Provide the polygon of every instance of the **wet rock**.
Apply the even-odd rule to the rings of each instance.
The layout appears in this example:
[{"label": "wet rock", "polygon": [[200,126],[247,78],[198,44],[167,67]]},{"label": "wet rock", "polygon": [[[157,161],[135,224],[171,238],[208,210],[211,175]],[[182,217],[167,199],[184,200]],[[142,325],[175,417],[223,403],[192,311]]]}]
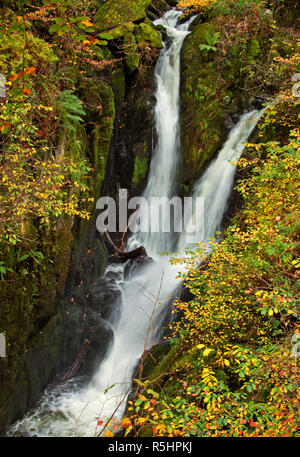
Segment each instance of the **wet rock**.
[{"label": "wet rock", "polygon": [[131,260],[126,264],[124,272],[124,279],[128,279],[134,276],[140,270],[144,267],[154,262],[153,259],[146,254],[140,256],[133,260]]},{"label": "wet rock", "polygon": [[[90,305],[93,310],[97,311],[100,316],[104,319],[110,322],[113,322],[117,319],[120,312],[122,301],[121,291],[117,285],[114,278],[102,278],[91,288],[90,297]],[[109,275],[113,275],[112,271]]]},{"label": "wet rock", "polygon": [[100,318],[96,312],[89,313],[86,323],[86,328],[84,333],[84,337],[88,339],[90,343],[90,349],[78,373],[80,375],[92,375],[97,369],[103,360],[108,351],[113,343],[114,337],[114,333],[109,323]]}]

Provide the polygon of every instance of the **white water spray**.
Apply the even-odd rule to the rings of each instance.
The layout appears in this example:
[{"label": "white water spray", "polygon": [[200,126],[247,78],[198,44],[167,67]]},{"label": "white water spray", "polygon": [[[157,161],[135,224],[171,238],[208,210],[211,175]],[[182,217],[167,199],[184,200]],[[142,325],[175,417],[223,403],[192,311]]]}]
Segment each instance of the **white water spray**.
[{"label": "white water spray", "polygon": [[[166,315],[167,305],[181,282],[177,277],[179,267],[171,266],[167,256],[159,257],[157,253],[168,249],[170,242],[164,233],[150,233],[139,240],[145,245],[149,255],[156,260],[142,268],[129,279],[124,279],[124,267],[119,265],[109,266],[110,270],[118,271],[120,277],[118,285],[122,294],[122,308],[120,320],[113,325],[114,335],[113,346],[91,381],[87,386],[80,388],[75,380],[71,380],[63,388],[59,387],[45,394],[39,406],[11,428],[9,434],[24,434],[32,436],[96,436],[101,427],[97,426],[98,419],[104,422],[115,412],[114,416],[117,421],[122,417],[132,377],[145,347],[145,339],[149,329],[149,317],[153,309],[153,304],[161,286],[159,303],[155,310],[153,324],[146,343],[147,348],[158,341],[160,325]],[[176,173],[180,155],[179,132],[179,93],[180,71],[180,50],[190,24],[177,25],[180,13],[173,10],[166,13],[163,18],[155,22],[165,25],[172,44],[163,50],[156,68],[157,88],[157,102],[155,115],[158,140],[151,166],[148,184],[144,196],[149,199],[153,196],[171,196],[175,185]],[[232,130],[226,143],[216,159],[208,168],[204,175],[194,187],[193,196],[203,196],[205,200],[205,217],[196,223],[205,225],[205,240],[214,235],[216,229],[220,226],[232,186],[235,168],[229,161],[237,160],[241,156],[245,142],[259,119],[258,112],[252,112],[243,116],[237,126]],[[184,252],[185,242],[185,232],[178,239],[177,250]]]}]

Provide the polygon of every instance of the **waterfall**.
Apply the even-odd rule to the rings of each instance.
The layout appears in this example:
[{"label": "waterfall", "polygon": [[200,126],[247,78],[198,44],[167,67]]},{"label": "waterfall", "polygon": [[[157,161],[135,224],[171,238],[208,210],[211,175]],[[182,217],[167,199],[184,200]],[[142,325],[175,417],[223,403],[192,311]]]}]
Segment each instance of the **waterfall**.
[{"label": "waterfall", "polygon": [[[233,163],[240,159],[245,147],[245,143],[254,129],[263,112],[258,112],[257,109],[243,115],[237,125],[231,131],[226,142],[216,158],[209,166],[201,178],[195,184],[192,193],[192,197],[202,197],[204,200],[204,210],[196,222],[196,226],[204,226],[204,235],[202,241],[206,242],[215,235],[216,231],[220,230],[223,217],[232,188],[236,168]],[[185,247],[185,233],[182,233],[177,246],[177,251],[182,252]],[[187,208],[187,216],[190,222],[193,218],[192,208]]]},{"label": "waterfall", "polygon": [[[170,265],[168,256],[157,256],[158,253],[172,247],[184,253],[185,243],[185,232],[182,233],[175,244],[175,238],[160,232],[135,235],[128,241],[130,245],[136,242],[143,242],[148,252],[156,260],[136,272],[129,278],[124,278],[124,266],[110,265],[108,272],[112,270],[120,274],[117,283],[122,295],[122,307],[120,319],[113,324],[114,341],[110,351],[89,384],[83,387],[79,385],[76,379],[68,382],[65,386],[50,390],[44,395],[38,407],[10,428],[9,435],[23,434],[31,436],[95,436],[102,427],[97,425],[98,419],[105,422],[114,412],[114,418],[118,421],[123,415],[132,377],[145,347],[149,348],[158,341],[160,334],[160,326],[166,316],[168,304],[174,295],[181,281],[177,278],[179,267]],[[178,25],[179,12],[172,10],[155,22],[165,26],[171,44],[165,45],[156,67],[157,97],[155,117],[158,140],[153,156],[148,182],[144,195],[148,199],[154,196],[172,196],[176,183],[176,177],[180,154],[179,117],[180,51],[187,33],[190,22]],[[233,183],[235,168],[230,162],[236,160],[241,156],[245,142],[254,128],[259,118],[259,113],[254,111],[243,116],[239,122],[230,133],[227,141],[219,154],[193,188],[192,195],[205,197],[205,213],[197,223],[205,225],[205,240],[211,237],[220,226]],[[159,294],[159,302],[155,308],[151,328],[149,328],[149,317],[153,311],[155,299]],[[189,218],[193,219],[193,211],[190,207]]]},{"label": "waterfall", "polygon": [[[179,11],[171,10],[162,17],[153,23],[157,25],[163,25],[171,42],[169,47],[165,46],[156,65],[155,76],[157,85],[156,96],[157,101],[155,111],[155,122],[158,141],[154,152],[149,174],[148,183],[144,195],[148,202],[153,197],[171,197],[176,183],[180,154],[179,110],[180,68],[180,53],[185,37],[189,34],[188,30],[191,23],[195,17],[182,24],[178,25],[178,20],[181,14]],[[149,231],[140,240],[145,247],[148,253],[152,254],[156,252],[165,252],[171,250],[172,246],[172,238],[170,234],[156,233]],[[142,211],[141,218],[145,217]]]}]

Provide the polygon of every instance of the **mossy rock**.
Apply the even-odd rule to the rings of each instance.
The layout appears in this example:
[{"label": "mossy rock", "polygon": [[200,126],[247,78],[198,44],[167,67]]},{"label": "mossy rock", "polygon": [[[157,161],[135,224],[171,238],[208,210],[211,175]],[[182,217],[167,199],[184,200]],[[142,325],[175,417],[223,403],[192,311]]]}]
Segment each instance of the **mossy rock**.
[{"label": "mossy rock", "polygon": [[[95,182],[97,187],[101,186],[101,182],[104,178],[106,166],[106,162],[110,146],[112,136],[115,117],[115,100],[113,88],[106,82],[99,80],[93,80],[87,82],[82,88],[81,98],[84,102],[84,105],[87,112],[87,126],[90,131],[90,138],[92,162],[96,170]],[[119,92],[122,92],[122,87]],[[122,94],[119,96],[122,98]]]},{"label": "mossy rock", "polygon": [[163,44],[159,32],[151,26],[145,23],[143,23],[137,26],[136,25],[134,32],[136,37],[136,41],[138,45],[139,46],[143,46],[147,44],[148,43],[154,48],[159,49],[163,48]]},{"label": "mossy rock", "polygon": [[150,8],[150,10],[156,14],[158,16],[167,11],[170,9],[170,5],[168,4],[166,0],[152,0]]},{"label": "mossy rock", "polygon": [[133,176],[132,181],[134,185],[138,185],[146,176],[149,168],[150,157],[146,155],[147,156],[140,158],[142,157],[137,156],[135,157],[134,172]]},{"label": "mossy rock", "polygon": [[251,39],[248,46],[247,59],[249,63],[253,62],[255,59],[260,53],[260,45],[258,40],[254,38],[252,39]]},{"label": "mossy rock", "polygon": [[29,407],[31,407],[38,399],[40,394],[45,387],[50,378],[55,374],[59,359],[59,354],[62,331],[62,322],[60,316],[56,315],[51,318],[48,322],[34,338],[30,343],[30,348],[26,354],[24,366],[28,385],[30,402]]},{"label": "mossy rock", "polygon": [[130,0],[107,0],[99,9],[96,14],[94,18],[94,22],[99,26],[101,30],[108,30],[123,24],[127,22],[133,22],[143,20],[146,16],[147,10],[151,3],[151,0],[136,0],[133,2]]},{"label": "mossy rock", "polygon": [[112,72],[111,79],[111,86],[113,90],[114,94],[114,98],[115,110],[117,116],[121,111],[123,104],[125,96],[125,75],[124,68],[123,64],[119,64],[117,68]]},{"label": "mossy rock", "polygon": [[124,47],[126,54],[126,61],[125,59],[127,70],[128,68],[129,73],[131,73],[138,69],[140,61],[140,57],[136,41],[134,34],[130,33],[129,33],[124,36]]},{"label": "mossy rock", "polygon": [[[229,49],[225,58],[218,48],[218,42],[224,39],[224,32],[217,17],[208,22],[196,23],[183,45],[182,54],[182,66],[181,99],[182,103],[181,126],[185,166],[181,179],[184,184],[189,184],[195,180],[208,162],[221,147],[225,140],[228,132],[228,121],[229,117],[238,115],[249,107],[249,88],[253,88],[251,93],[255,94],[255,83],[251,83],[255,78],[255,64],[262,54],[263,39],[259,28],[253,30],[256,34],[254,38],[244,37],[243,46],[247,54],[247,58],[242,54],[240,45],[234,43]],[[260,67],[264,64],[260,61]]]},{"label": "mossy rock", "polygon": [[164,359],[168,355],[171,350],[171,347],[169,343],[165,342],[156,345],[148,352],[143,364],[143,367],[142,378],[147,378],[151,377],[153,373],[160,365]]},{"label": "mossy rock", "polygon": [[224,126],[225,112],[223,98],[229,94],[223,87],[216,88],[217,72],[219,71],[213,61],[214,57],[213,53],[209,54],[199,48],[199,45],[206,43],[206,35],[216,33],[216,29],[212,24],[206,23],[201,23],[195,26],[191,34],[187,37],[183,46],[182,57],[182,82],[181,89],[182,109],[181,122],[185,163],[186,164],[185,175],[183,181],[193,180],[198,176],[204,165],[213,155],[221,145],[225,138],[225,130]]},{"label": "mossy rock", "polygon": [[112,29],[107,32],[103,32],[99,34],[99,38],[110,41],[111,40],[113,40],[124,37],[126,34],[134,31],[135,25],[133,22],[128,22]]},{"label": "mossy rock", "polygon": [[[163,357],[159,361],[159,363],[153,365],[153,369],[148,371],[148,375],[146,379],[150,381],[151,388],[155,389],[159,387],[159,386],[156,386],[156,380],[159,379],[160,386],[164,381],[163,376],[168,380],[168,374],[174,369],[175,365],[178,360],[178,350],[177,346],[172,346],[170,350],[168,350],[167,354],[162,353]],[[156,349],[159,351],[161,348]]]}]

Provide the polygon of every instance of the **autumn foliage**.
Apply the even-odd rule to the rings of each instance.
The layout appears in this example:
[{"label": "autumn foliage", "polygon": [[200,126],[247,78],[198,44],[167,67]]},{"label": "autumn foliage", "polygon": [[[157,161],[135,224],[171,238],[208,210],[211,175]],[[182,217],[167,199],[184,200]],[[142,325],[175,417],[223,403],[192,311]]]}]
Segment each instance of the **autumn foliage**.
[{"label": "autumn foliage", "polygon": [[[58,285],[66,274],[63,264],[67,265],[68,250],[71,246],[71,229],[76,219],[89,220],[93,200],[92,181],[94,163],[88,158],[86,130],[84,126],[86,111],[77,89],[87,72],[100,72],[112,62],[104,59],[91,20],[95,5],[92,1],[63,1],[59,0],[36,2],[16,1],[0,7],[1,17],[0,46],[0,73],[5,76],[0,80],[6,95],[0,97],[0,285],[2,301],[0,312],[0,332],[7,331],[7,339],[14,342],[15,352],[24,350],[22,337],[30,332],[34,321],[33,315],[48,311],[43,309],[43,296],[46,287],[53,287],[53,263],[59,271]],[[14,326],[20,324],[20,331],[14,332]],[[11,297],[12,290],[14,294],[13,301]]]},{"label": "autumn foliage", "polygon": [[[244,200],[243,210],[228,228],[223,242],[211,241],[214,252],[208,259],[203,246],[193,252],[188,274],[183,278],[194,298],[188,303],[177,301],[175,308],[181,317],[170,327],[174,356],[173,367],[165,381],[146,380],[140,387],[140,396],[129,404],[130,416],[123,424],[128,432],[139,434],[147,426],[154,436],[284,436],[298,435],[299,419],[297,413],[299,394],[299,371],[293,342],[300,340],[298,291],[300,266],[297,248],[298,225],[297,218],[299,187],[299,167],[300,137],[298,129],[291,129],[288,143],[284,145],[277,141],[264,143],[260,140],[248,145],[246,155],[239,164],[243,173],[247,170],[248,177],[240,180],[237,188]],[[175,257],[173,263],[185,261]],[[196,268],[199,261],[204,262],[202,267]],[[156,394],[149,388],[155,386]],[[266,119],[273,115],[267,112]]]},{"label": "autumn foliage", "polygon": [[215,0],[183,0],[178,2],[178,8],[190,12],[198,12],[202,10],[203,10],[211,5],[217,1]]}]

